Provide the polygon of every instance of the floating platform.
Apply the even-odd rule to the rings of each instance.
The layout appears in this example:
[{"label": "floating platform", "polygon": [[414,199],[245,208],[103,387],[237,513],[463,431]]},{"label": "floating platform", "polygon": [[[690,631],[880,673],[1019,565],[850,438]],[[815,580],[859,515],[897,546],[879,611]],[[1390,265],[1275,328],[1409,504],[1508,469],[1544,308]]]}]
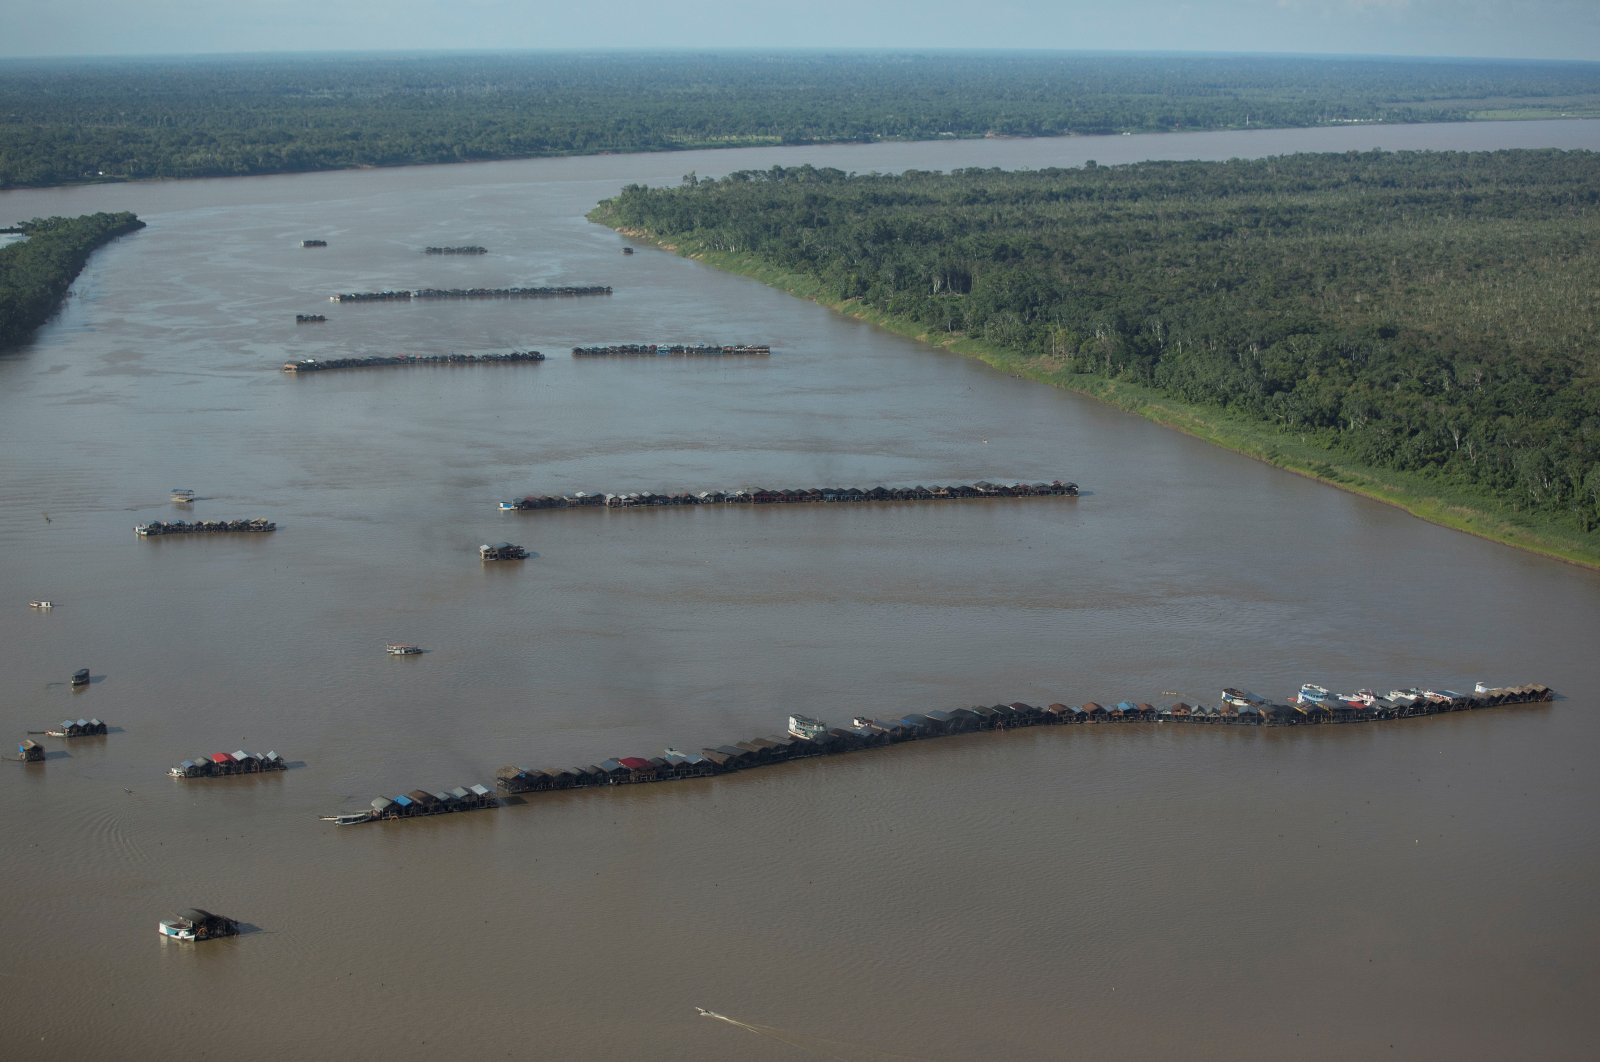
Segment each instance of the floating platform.
[{"label": "floating platform", "polygon": [[483,255],[488,253],[485,247],[473,245],[469,246],[436,247],[432,246],[424,248],[424,253],[430,255]]},{"label": "floating platform", "polygon": [[310,323],[322,323],[327,320],[326,316],[321,314],[295,314],[295,320],[297,324]]},{"label": "floating platform", "polygon": [[287,769],[287,763],[274,751],[259,755],[239,750],[233,753],[215,753],[192,760],[185,760],[168,771],[169,776],[182,779],[200,779],[283,771]]},{"label": "floating platform", "polygon": [[528,551],[523,547],[507,542],[484,544],[479,547],[480,560],[487,561],[523,560],[529,556]]},{"label": "floating platform", "polygon": [[134,529],[139,537],[149,537],[179,535],[237,533],[266,533],[275,531],[277,526],[275,522],[262,518],[236,520],[187,522],[183,521],[156,521],[146,524],[136,525]]},{"label": "floating platform", "polygon": [[320,239],[306,239],[301,241],[300,246],[303,248],[322,248],[327,246],[327,241]]},{"label": "floating platform", "polygon": [[718,775],[809,757],[836,754],[919,740],[1033,726],[1156,723],[1251,726],[1320,725],[1390,721],[1509,705],[1552,701],[1555,693],[1545,685],[1477,689],[1474,693],[1434,698],[1379,698],[1359,709],[1349,704],[1320,708],[1263,702],[1242,707],[1225,700],[1218,705],[1197,707],[1180,702],[1161,708],[1125,700],[1109,706],[1091,702],[1078,705],[1052,704],[1042,707],[1019,702],[935,711],[881,719],[857,715],[848,727],[831,727],[808,716],[791,715],[788,732],[686,753],[669,748],[659,757],[617,757],[590,766],[532,769],[511,765],[497,770],[496,787],[508,794],[677,780]]},{"label": "floating platform", "polygon": [[330,300],[338,303],[353,302],[381,302],[441,299],[547,298],[612,295],[612,287],[603,285],[581,285],[579,286],[441,289],[432,288],[355,293],[340,293],[329,296]]},{"label": "floating platform", "polygon": [[770,346],[763,344],[711,345],[679,344],[622,344],[605,346],[580,346],[572,348],[572,356],[577,357],[651,357],[748,356],[763,356],[772,354]]},{"label": "floating platform", "polygon": [[993,498],[1049,497],[1078,497],[1079,489],[1075,483],[1056,480],[1050,482],[997,484],[982,481],[972,485],[856,488],[764,489],[663,494],[644,492],[620,494],[582,492],[563,496],[528,496],[516,501],[498,503],[500,511],[527,511],[580,508],[620,508],[702,505],[838,504],[876,502],[911,502]]},{"label": "floating platform", "polygon": [[432,792],[418,789],[391,797],[380,797],[373,800],[369,810],[346,814],[323,816],[321,820],[333,822],[338,825],[353,825],[371,822],[428,817],[437,815],[498,808],[501,803],[493,791],[480,783],[467,787],[459,787],[446,791]]},{"label": "floating platform", "polygon": [[545,355],[538,351],[529,350],[504,353],[419,355],[411,354],[376,355],[352,358],[319,359],[309,358],[286,362],[282,367],[283,372],[295,374],[351,369],[429,365],[461,365],[527,363],[539,363],[545,361]]},{"label": "floating platform", "polygon": [[66,720],[61,722],[57,729],[47,730],[45,735],[58,738],[72,738],[90,736],[103,736],[108,734],[107,724],[98,719],[80,719],[76,721]]}]

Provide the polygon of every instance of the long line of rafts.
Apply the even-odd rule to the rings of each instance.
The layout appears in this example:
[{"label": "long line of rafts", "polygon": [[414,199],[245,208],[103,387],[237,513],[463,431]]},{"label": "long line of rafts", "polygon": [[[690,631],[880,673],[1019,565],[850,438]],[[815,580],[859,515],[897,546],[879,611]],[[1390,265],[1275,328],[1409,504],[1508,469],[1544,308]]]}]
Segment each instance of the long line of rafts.
[{"label": "long line of rafts", "polygon": [[430,288],[389,290],[372,292],[339,293],[329,296],[331,302],[351,302],[403,301],[429,299],[522,298],[568,297],[610,295],[614,291],[609,285],[577,285],[573,286],[443,289]]},{"label": "long line of rafts", "polygon": [[371,801],[370,808],[359,812],[323,817],[342,826],[368,822],[415,818],[475,810],[485,810],[500,807],[500,802],[494,791],[480,783],[441,791],[414,790],[391,797],[379,797]]},{"label": "long line of rafts", "polygon": [[528,496],[516,501],[498,503],[501,511],[516,511],[600,507],[673,506],[715,504],[755,504],[852,503],[887,501],[921,501],[989,498],[1042,497],[1046,496],[1077,497],[1080,489],[1075,483],[1056,480],[1051,482],[998,484],[983,482],[968,485],[855,488],[764,489],[662,494],[647,491],[623,494],[581,492],[562,496]]},{"label": "long line of rafts", "polygon": [[842,753],[912,741],[982,731],[1048,725],[1159,722],[1252,726],[1332,724],[1392,720],[1553,699],[1553,692],[1543,684],[1490,690],[1477,694],[1410,698],[1406,703],[1384,700],[1360,708],[1345,704],[1194,707],[1182,702],[1158,709],[1148,703],[1135,703],[1032,706],[1022,702],[937,711],[884,720],[857,716],[850,727],[825,728],[810,738],[788,733],[687,753],[672,749],[657,757],[619,757],[591,766],[534,770],[509,765],[497,771],[497,787],[509,794],[704,777],[801,758]]},{"label": "long line of rafts", "polygon": [[135,533],[141,537],[169,535],[230,533],[265,533],[275,531],[277,526],[275,522],[262,518],[186,522],[181,520],[172,522],[156,521],[135,526]]},{"label": "long line of rafts", "polygon": [[603,346],[577,346],[571,349],[573,357],[650,357],[673,356],[726,356],[771,355],[770,345],[762,344],[707,345],[695,344],[619,344]]},{"label": "long line of rafts", "polygon": [[462,354],[457,353],[426,355],[410,354],[375,355],[350,358],[319,359],[309,358],[286,362],[281,369],[287,373],[299,373],[379,367],[429,365],[460,365],[544,362],[545,356],[540,352],[531,350],[502,353]]},{"label": "long line of rafts", "polygon": [[287,770],[287,764],[277,752],[271,751],[263,755],[258,755],[242,750],[231,753],[216,753],[200,757],[194,760],[185,760],[177,766],[170,768],[168,774],[173,777],[187,779],[212,778]]}]

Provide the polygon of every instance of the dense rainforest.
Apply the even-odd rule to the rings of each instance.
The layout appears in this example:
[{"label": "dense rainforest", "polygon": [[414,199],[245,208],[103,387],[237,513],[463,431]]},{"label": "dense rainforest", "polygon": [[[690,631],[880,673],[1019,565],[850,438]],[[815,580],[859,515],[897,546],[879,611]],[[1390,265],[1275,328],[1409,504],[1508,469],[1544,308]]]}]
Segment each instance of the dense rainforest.
[{"label": "dense rainforest", "polygon": [[1335,479],[1333,465],[1402,471],[1484,510],[1525,514],[1577,538],[1580,553],[1600,558],[1600,204],[1600,154],[1543,150],[1482,153],[1363,153],[1303,155],[1221,163],[1175,162],[1024,172],[980,170],[857,175],[807,166],[738,173],[661,190],[632,185],[597,209],[594,218],[838,303],[852,303],[935,339],[960,336],[1033,376],[1094,391],[1093,381],[1125,381],[1191,407],[1242,419],[1288,445],[1308,443],[1329,462],[1308,469]]},{"label": "dense rainforest", "polygon": [[143,228],[145,224],[130,212],[92,214],[75,218],[52,217],[24,222],[17,226],[26,238],[0,246],[0,349],[5,349],[28,337],[53,314],[93,251],[116,237]]},{"label": "dense rainforest", "polygon": [[53,185],[87,180],[206,177],[559,155],[767,144],[1073,134],[1453,120],[1479,117],[1600,115],[1600,63],[1262,56],[1143,56],[1052,53],[598,53],[587,54],[262,56],[0,61],[0,188]]}]

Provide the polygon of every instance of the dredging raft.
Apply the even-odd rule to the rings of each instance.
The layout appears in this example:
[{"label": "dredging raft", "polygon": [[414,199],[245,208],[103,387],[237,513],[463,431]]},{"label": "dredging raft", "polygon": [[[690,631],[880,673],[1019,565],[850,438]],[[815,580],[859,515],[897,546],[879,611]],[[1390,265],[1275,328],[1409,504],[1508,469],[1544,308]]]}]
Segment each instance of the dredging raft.
[{"label": "dredging raft", "polygon": [[329,296],[330,301],[339,303],[352,302],[383,302],[440,299],[550,298],[612,295],[612,287],[605,285],[573,285],[571,286],[442,289],[432,288],[386,290],[373,292],[339,293]]},{"label": "dredging raft", "polygon": [[346,358],[322,359],[308,358],[289,361],[281,367],[284,373],[298,374],[349,369],[430,365],[446,365],[450,366],[486,364],[539,363],[545,361],[545,355],[536,350],[514,351],[502,353],[466,354],[454,353],[425,355],[415,354],[393,354]]},{"label": "dredging raft", "polygon": [[277,530],[275,522],[262,518],[213,521],[153,521],[147,524],[135,525],[135,534],[141,537],[155,537],[159,536],[234,533],[268,533]]},{"label": "dredging raft", "polygon": [[762,356],[771,354],[771,346],[764,344],[740,344],[726,345],[678,344],[624,344],[604,346],[577,346],[571,349],[573,357],[609,357]]},{"label": "dredging raft", "polygon": [[287,764],[275,750],[260,756],[240,749],[232,753],[213,753],[194,760],[186,760],[168,770],[169,776],[182,779],[200,779],[283,771],[287,769]]},{"label": "dredging raft", "polygon": [[527,511],[576,508],[618,508],[703,505],[839,504],[878,502],[910,502],[992,498],[1052,497],[1078,497],[1079,489],[1075,483],[1056,480],[1048,482],[999,484],[984,482],[967,485],[902,487],[778,489],[755,488],[738,490],[667,493],[642,492],[626,493],[578,493],[560,496],[531,496],[497,505],[501,511]]}]

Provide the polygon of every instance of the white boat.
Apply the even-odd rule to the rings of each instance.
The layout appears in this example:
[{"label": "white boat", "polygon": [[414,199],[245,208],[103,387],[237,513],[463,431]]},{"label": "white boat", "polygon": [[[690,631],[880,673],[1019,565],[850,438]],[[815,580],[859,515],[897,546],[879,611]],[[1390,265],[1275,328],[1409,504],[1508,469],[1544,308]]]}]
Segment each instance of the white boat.
[{"label": "white boat", "polygon": [[158,928],[159,933],[163,936],[182,941],[195,941],[197,937],[192,923],[185,919],[169,919],[160,921]]},{"label": "white boat", "polygon": [[1327,688],[1308,683],[1302,685],[1296,698],[1302,703],[1321,703],[1329,700],[1332,696]]},{"label": "white boat", "polygon": [[422,649],[415,645],[395,643],[390,643],[386,645],[386,652],[391,655],[403,656],[404,655],[417,655],[422,653]]},{"label": "white boat", "polygon": [[788,732],[795,737],[813,741],[827,732],[827,725],[814,718],[802,715],[790,715],[788,725]]},{"label": "white boat", "polygon": [[1232,688],[1224,688],[1222,692],[1222,702],[1241,708],[1266,703],[1263,699],[1255,696],[1245,691]]},{"label": "white boat", "polygon": [[499,511],[515,511],[519,508],[516,503],[503,501],[498,503]]},{"label": "white boat", "polygon": [[46,600],[30,600],[28,603],[30,608],[41,609],[49,609],[53,608],[53,602]]},{"label": "white boat", "polygon": [[195,497],[195,493],[192,489],[175,488],[170,491],[171,500],[176,503],[182,504],[192,502]]}]

